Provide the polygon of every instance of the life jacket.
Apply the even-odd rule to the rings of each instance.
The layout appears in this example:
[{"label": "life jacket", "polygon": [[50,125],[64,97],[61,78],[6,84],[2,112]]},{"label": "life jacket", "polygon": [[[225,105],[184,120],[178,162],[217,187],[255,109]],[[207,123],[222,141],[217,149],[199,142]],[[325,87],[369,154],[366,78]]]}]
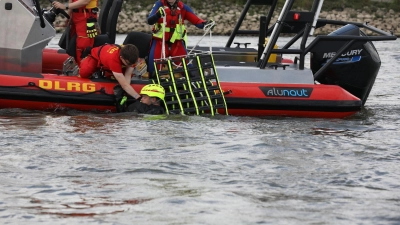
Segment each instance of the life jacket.
[{"label": "life jacket", "polygon": [[[110,68],[105,68],[104,65],[101,60],[100,56],[101,52],[105,46],[110,45],[111,45],[118,48],[117,52],[118,51],[119,52],[123,46],[124,45],[112,44],[105,44],[101,46],[99,46],[99,50],[98,48],[97,52],[98,53],[93,55],[94,52],[90,52],[93,53],[90,55],[98,61],[97,66],[99,69],[100,67],[99,71],[103,74],[100,74],[104,77],[108,77],[112,79],[115,79],[112,73],[109,69]],[[123,72],[127,67],[122,62],[121,65]],[[134,66],[136,65],[135,63]],[[133,73],[132,76],[134,75]]]},{"label": "life jacket", "polygon": [[[105,46],[109,45],[111,44],[104,44],[104,45],[96,47],[97,48],[96,51],[92,51],[93,49],[92,47],[88,47],[83,51],[82,56],[85,56],[81,58],[83,59],[85,57],[89,56],[97,60],[97,68],[100,68],[95,72],[101,77],[113,77],[111,71],[109,71],[109,68],[105,68],[101,60],[100,56],[101,52]],[[117,44],[112,44],[113,46],[118,48],[118,50],[119,52],[122,47],[122,46]],[[121,66],[124,67],[124,65]]]},{"label": "life jacket", "polygon": [[134,112],[142,114],[146,114],[157,115],[165,114],[165,111],[163,107],[156,105],[148,105],[143,103],[139,101],[136,101],[128,106],[126,110],[126,111],[130,112]]},{"label": "life jacket", "polygon": [[[92,0],[85,6],[78,9],[86,9],[84,8],[89,9],[97,8],[98,6],[98,0]],[[72,0],[72,2],[76,2],[79,0]]]},{"label": "life jacket", "polygon": [[[103,48],[104,47],[111,44],[103,44],[105,45],[100,46],[100,47],[97,53],[97,57],[95,57],[98,61],[98,67],[103,67],[103,65],[101,61],[100,54]],[[116,44],[112,44],[110,45],[117,47],[118,49],[118,53],[122,47],[121,45]]]},{"label": "life jacket", "polygon": [[164,37],[167,42],[173,43],[177,40],[183,40],[187,43],[186,28],[184,24],[185,17],[184,19],[185,12],[183,12],[184,8],[184,4],[180,1],[177,1],[176,5],[176,9],[171,9],[166,1],[161,1],[163,5],[166,16],[165,21],[166,19],[166,26],[163,22],[164,18],[161,18],[154,24],[153,29],[153,37],[159,39],[163,39],[164,30],[165,28],[165,37]]}]

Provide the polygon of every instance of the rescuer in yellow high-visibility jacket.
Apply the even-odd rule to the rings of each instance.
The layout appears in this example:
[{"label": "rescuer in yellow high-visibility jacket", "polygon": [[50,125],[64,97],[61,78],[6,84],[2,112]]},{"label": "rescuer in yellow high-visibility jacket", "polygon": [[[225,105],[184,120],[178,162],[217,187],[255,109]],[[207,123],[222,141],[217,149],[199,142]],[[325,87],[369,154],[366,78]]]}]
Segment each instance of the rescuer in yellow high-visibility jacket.
[{"label": "rescuer in yellow high-visibility jacket", "polygon": [[[165,48],[165,57],[182,56],[187,55],[186,47],[187,41],[187,32],[184,23],[185,19],[197,27],[201,29],[208,23],[213,21],[206,22],[195,15],[191,8],[179,0],[159,0],[154,5],[148,17],[148,24],[153,25],[153,35],[149,55],[148,69],[150,77],[154,71],[154,64],[153,66],[154,59],[160,59],[162,56],[162,44],[163,36],[164,34]],[[177,64],[180,64],[180,59],[176,59]],[[163,23],[165,17],[166,24]],[[156,68],[160,70],[162,68]]]}]

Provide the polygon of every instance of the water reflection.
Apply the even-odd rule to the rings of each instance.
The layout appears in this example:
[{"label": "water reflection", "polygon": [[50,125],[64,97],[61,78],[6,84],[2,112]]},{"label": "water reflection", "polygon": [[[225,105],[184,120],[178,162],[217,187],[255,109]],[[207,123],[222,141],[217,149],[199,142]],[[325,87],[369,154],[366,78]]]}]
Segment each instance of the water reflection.
[{"label": "water reflection", "polygon": [[91,217],[104,215],[121,213],[126,211],[130,205],[134,205],[141,204],[145,202],[152,200],[150,199],[132,199],[120,200],[110,199],[107,197],[102,197],[98,198],[82,198],[81,201],[64,203],[59,203],[52,201],[33,198],[30,200],[31,206],[21,208],[28,210],[35,210],[34,214],[49,215],[53,215],[61,217]]},{"label": "water reflection", "polygon": [[95,115],[89,114],[91,115],[78,115],[70,117],[70,119],[67,124],[71,126],[72,128],[71,132],[74,133],[76,132],[81,133],[88,133],[86,132],[95,133],[103,133],[105,134],[113,132],[114,129],[113,126],[116,122],[115,118],[111,118],[99,115]]},{"label": "water reflection", "polygon": [[42,112],[36,111],[32,111],[20,109],[0,109],[0,127],[1,127],[7,130],[12,129],[12,130],[16,129],[17,130],[21,129],[30,130],[40,129],[42,126],[46,125],[46,114]]}]

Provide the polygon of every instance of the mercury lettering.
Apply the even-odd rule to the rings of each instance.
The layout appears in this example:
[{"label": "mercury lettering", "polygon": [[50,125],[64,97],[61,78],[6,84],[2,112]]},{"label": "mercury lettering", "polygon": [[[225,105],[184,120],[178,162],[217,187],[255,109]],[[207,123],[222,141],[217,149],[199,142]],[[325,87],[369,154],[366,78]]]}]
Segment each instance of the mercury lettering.
[{"label": "mercury lettering", "polygon": [[[360,55],[360,53],[364,50],[362,49],[357,49],[355,50],[351,50],[347,52],[342,54],[341,56],[343,57],[347,56]],[[336,54],[336,52],[328,52],[323,54],[323,58],[331,58],[335,56]]]},{"label": "mercury lettering", "polygon": [[50,90],[69,91],[74,91],[81,92],[79,91],[86,92],[94,92],[96,87],[95,88],[95,84],[91,83],[68,82],[64,82],[48,80],[39,80],[39,87],[43,88],[44,89]]}]

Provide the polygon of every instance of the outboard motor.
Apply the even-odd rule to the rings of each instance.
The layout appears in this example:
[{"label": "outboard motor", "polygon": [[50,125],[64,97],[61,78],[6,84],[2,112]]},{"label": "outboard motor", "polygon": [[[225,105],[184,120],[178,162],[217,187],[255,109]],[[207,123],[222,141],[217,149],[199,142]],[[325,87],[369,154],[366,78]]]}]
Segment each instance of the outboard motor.
[{"label": "outboard motor", "polygon": [[[331,84],[338,85],[362,100],[362,104],[364,105],[372,88],[381,65],[381,61],[378,53],[372,42],[356,42],[343,52],[336,61],[332,64],[321,74],[315,80],[322,84]],[[311,68],[314,74],[331,58],[335,56],[337,51],[348,42],[347,40],[339,41],[325,40],[318,43],[311,51]],[[349,24],[329,34],[328,36],[341,36],[345,35],[356,36],[367,36],[356,25]]]}]

